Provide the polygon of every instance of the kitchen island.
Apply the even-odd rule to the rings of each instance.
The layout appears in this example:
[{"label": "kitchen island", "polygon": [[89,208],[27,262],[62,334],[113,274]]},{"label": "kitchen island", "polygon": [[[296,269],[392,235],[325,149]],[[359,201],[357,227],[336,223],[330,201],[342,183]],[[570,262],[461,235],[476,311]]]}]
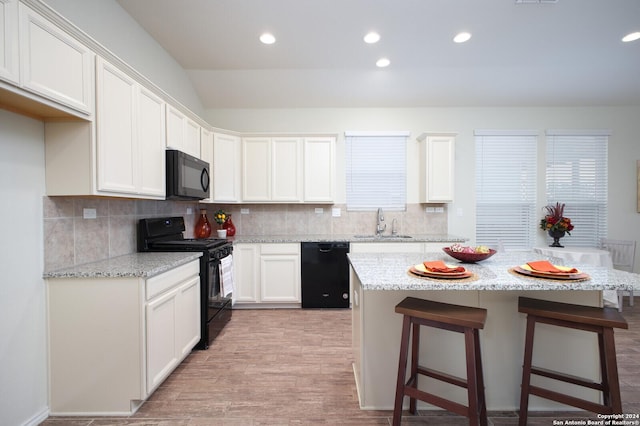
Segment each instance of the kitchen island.
[{"label": "kitchen island", "polygon": [[[573,265],[589,275],[591,279],[580,281],[565,281],[534,278],[517,274],[510,268],[535,260],[548,259],[555,264],[563,264],[559,258],[547,258],[533,252],[498,253],[489,259],[476,264],[462,264],[474,276],[464,280],[432,279],[413,276],[408,271],[410,267],[426,260],[442,260],[454,266],[458,261],[442,253],[403,253],[397,254],[353,253],[349,255],[352,292],[352,324],[355,376],[361,409],[392,410],[393,406],[398,364],[402,316],[394,312],[394,306],[408,296],[488,309],[486,326],[480,333],[487,403],[488,410],[514,410],[518,408],[525,332],[525,315],[518,312],[518,297],[523,296],[593,306],[601,306],[603,290],[627,289],[640,282],[640,275],[589,265]],[[598,380],[599,364],[596,338],[594,334],[542,325],[537,328],[534,364]],[[465,378],[465,358],[463,335],[425,327],[421,337],[420,358],[422,364]],[[421,379],[420,387],[461,403],[466,401],[465,390],[442,383]],[[575,388],[558,382],[555,389],[594,401],[599,401],[599,392]],[[532,396],[529,410],[566,410],[572,408]],[[434,407],[418,402],[420,408]]]}]

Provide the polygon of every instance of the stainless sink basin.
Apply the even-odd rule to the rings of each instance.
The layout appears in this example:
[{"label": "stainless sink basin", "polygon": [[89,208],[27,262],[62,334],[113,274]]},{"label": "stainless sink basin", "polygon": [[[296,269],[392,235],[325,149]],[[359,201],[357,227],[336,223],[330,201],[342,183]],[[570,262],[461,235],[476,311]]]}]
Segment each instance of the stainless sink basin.
[{"label": "stainless sink basin", "polygon": [[367,235],[354,235],[354,238],[361,239],[408,239],[412,238],[412,236],[406,235],[379,235],[369,234]]}]

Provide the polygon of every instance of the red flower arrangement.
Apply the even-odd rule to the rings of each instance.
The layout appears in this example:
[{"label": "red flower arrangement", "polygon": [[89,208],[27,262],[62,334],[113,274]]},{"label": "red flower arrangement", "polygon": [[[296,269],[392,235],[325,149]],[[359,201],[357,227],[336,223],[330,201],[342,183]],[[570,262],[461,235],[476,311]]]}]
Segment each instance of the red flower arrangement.
[{"label": "red flower arrangement", "polygon": [[565,204],[557,203],[555,206],[551,205],[546,206],[545,209],[547,213],[540,223],[540,227],[542,230],[554,232],[555,231],[562,231],[570,235],[570,231],[574,229],[571,219],[563,216]]}]

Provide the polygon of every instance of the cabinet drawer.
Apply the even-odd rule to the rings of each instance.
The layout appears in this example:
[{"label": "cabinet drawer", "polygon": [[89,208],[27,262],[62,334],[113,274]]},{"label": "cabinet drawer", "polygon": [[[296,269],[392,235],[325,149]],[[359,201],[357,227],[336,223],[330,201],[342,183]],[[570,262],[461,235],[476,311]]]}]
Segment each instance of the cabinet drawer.
[{"label": "cabinet drawer", "polygon": [[261,244],[261,254],[265,255],[278,254],[300,254],[300,243],[279,243],[277,244]]},{"label": "cabinet drawer", "polygon": [[178,267],[162,274],[153,277],[146,280],[146,300],[149,300],[162,293],[181,283],[190,277],[195,275],[199,275],[199,260],[194,260],[194,261]]}]

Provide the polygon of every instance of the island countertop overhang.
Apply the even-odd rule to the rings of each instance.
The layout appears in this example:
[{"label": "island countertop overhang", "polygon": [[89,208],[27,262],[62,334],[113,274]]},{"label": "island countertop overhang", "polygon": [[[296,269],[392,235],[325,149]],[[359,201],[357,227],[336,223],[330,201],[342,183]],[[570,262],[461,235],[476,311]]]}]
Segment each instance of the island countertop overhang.
[{"label": "island countertop overhang", "polygon": [[[546,257],[532,251],[497,253],[487,260],[474,264],[460,263],[444,253],[350,253],[348,256],[351,267],[361,283],[363,291],[378,290],[491,290],[495,291],[516,290],[625,290],[640,286],[640,275],[591,265],[566,265],[576,267],[590,276],[588,280],[552,280],[529,277],[514,272],[510,269],[530,261],[545,259],[559,265],[563,264],[561,259]],[[409,273],[409,268],[413,265],[419,264],[426,260],[442,260],[449,264],[463,266],[475,275],[471,278],[462,280],[436,279],[417,277]]]}]

